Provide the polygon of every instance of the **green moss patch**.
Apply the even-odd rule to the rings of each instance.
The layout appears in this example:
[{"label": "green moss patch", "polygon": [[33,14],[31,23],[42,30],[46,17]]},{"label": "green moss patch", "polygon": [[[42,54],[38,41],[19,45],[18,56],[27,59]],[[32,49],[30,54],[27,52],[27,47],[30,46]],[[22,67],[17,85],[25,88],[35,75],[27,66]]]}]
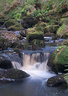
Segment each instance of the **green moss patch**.
[{"label": "green moss patch", "polygon": [[56,50],[53,55],[53,63],[55,66],[58,72],[59,70],[61,72],[62,71],[63,72],[64,70],[65,72],[68,67],[68,46],[59,46]]},{"label": "green moss patch", "polygon": [[30,42],[35,39],[42,40],[44,39],[44,33],[41,31],[37,31],[35,27],[33,28],[31,28],[27,30],[27,38],[29,42]]},{"label": "green moss patch", "polygon": [[68,37],[68,26],[64,24],[58,29],[57,34],[59,37]]}]

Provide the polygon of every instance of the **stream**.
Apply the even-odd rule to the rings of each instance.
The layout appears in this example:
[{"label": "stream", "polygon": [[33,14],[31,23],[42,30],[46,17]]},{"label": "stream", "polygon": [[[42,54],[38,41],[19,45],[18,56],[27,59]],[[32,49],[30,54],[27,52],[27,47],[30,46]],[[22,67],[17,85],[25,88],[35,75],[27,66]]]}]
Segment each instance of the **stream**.
[{"label": "stream", "polygon": [[[12,63],[14,68],[18,69],[23,70],[29,74],[30,74],[30,77],[23,79],[23,81],[22,82],[8,83],[4,84],[6,83],[0,83],[0,96],[68,96],[68,89],[63,89],[51,87],[47,87],[46,82],[48,79],[49,78],[55,76],[56,74],[50,70],[50,69],[47,65],[49,58],[50,54],[52,54],[57,47],[58,45],[58,43],[57,43],[54,41],[53,41],[51,37],[45,37],[46,41],[45,39],[45,43],[53,43],[55,42],[56,43],[56,46],[47,45],[43,48],[42,48],[39,50],[31,51],[33,50],[21,50],[20,53],[15,52],[13,49],[5,50],[1,52],[0,53],[1,54],[6,57],[10,60],[11,60]],[[59,42],[61,42],[64,40],[60,39],[59,38]]]}]

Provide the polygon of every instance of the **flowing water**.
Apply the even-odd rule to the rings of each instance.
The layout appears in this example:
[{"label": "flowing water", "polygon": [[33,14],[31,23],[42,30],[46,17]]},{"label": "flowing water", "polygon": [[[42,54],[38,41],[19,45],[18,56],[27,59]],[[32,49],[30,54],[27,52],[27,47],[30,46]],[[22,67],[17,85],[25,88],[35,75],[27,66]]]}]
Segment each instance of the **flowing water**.
[{"label": "flowing water", "polygon": [[8,59],[12,61],[13,67],[18,69],[23,70],[29,74],[30,74],[30,77],[23,79],[23,81],[21,82],[17,82],[8,84],[7,82],[7,84],[3,83],[5,84],[0,83],[0,96],[68,96],[68,89],[63,89],[57,88],[47,87],[46,82],[48,79],[49,78],[56,75],[55,73],[51,72],[50,68],[47,65],[49,58],[50,54],[54,53],[52,52],[57,48],[52,46],[48,47],[50,46],[46,46],[40,50],[32,51],[27,51],[29,50],[25,51],[26,50],[19,52],[21,53],[17,53],[12,50],[11,50],[8,52],[5,51],[1,53],[2,55],[7,57]]}]

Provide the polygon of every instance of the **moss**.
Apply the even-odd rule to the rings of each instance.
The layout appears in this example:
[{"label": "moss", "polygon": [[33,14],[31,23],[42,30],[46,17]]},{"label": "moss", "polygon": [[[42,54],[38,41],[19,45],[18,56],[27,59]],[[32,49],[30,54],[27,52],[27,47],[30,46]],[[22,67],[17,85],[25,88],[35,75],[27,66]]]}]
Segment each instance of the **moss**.
[{"label": "moss", "polygon": [[61,18],[60,22],[63,24],[68,25],[68,17],[64,17],[66,18]]},{"label": "moss", "polygon": [[27,30],[27,38],[29,42],[30,42],[35,39],[42,40],[44,39],[44,33],[41,31],[37,31],[35,27],[33,28],[31,28]]},{"label": "moss", "polygon": [[9,32],[11,29],[12,31],[23,30],[23,28],[19,23],[18,25],[15,25],[8,27]]},{"label": "moss", "polygon": [[57,33],[56,32],[59,26],[57,25],[47,25],[45,29],[45,32]]},{"label": "moss", "polygon": [[9,30],[13,30],[14,31],[18,30],[22,30],[23,28],[19,22],[18,24],[18,21],[14,19],[9,19],[9,20],[5,22],[5,24],[8,29]]},{"label": "moss", "polygon": [[62,37],[68,37],[68,26],[64,24],[57,30],[57,36]]},{"label": "moss", "polygon": [[40,40],[34,39],[32,42],[32,49],[35,50],[40,49],[40,47],[44,47],[44,40]]},{"label": "moss", "polygon": [[46,22],[40,22],[42,21],[38,22],[35,26],[37,31],[43,31],[44,33],[45,29],[45,28],[47,24]]},{"label": "moss", "polygon": [[[57,71],[64,72],[68,67],[68,46],[59,46],[56,50],[53,55],[53,63]],[[66,65],[67,65],[67,66],[66,67]]]},{"label": "moss", "polygon": [[18,22],[14,19],[10,19],[6,21],[5,24],[5,25],[7,28],[14,25],[18,24]]}]

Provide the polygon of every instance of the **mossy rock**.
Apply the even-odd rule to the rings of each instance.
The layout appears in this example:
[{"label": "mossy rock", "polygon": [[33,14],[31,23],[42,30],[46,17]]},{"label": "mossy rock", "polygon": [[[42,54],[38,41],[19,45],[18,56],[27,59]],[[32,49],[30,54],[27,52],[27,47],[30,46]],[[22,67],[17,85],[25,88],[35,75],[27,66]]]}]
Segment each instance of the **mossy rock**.
[{"label": "mossy rock", "polygon": [[47,25],[45,29],[45,33],[48,32],[52,33],[56,33],[56,32],[59,27],[58,25]]},{"label": "mossy rock", "polygon": [[44,47],[44,40],[40,40],[34,39],[32,42],[32,49],[34,50],[41,49],[39,48]]},{"label": "mossy rock", "polygon": [[56,50],[51,57],[51,58],[48,64],[49,64],[50,67],[51,65],[52,70],[58,73],[59,72],[67,72],[66,69],[68,69],[68,46],[59,46]]},{"label": "mossy rock", "polygon": [[61,18],[60,21],[60,23],[67,25],[68,25],[68,17],[64,17],[66,18]]},{"label": "mossy rock", "polygon": [[30,42],[35,39],[39,40],[43,40],[44,38],[44,33],[41,31],[37,31],[35,27],[33,28],[29,28],[27,31],[27,38],[29,42]]},{"label": "mossy rock", "polygon": [[7,30],[12,31],[23,30],[23,27],[19,24],[15,24],[17,25],[13,25],[7,28],[9,29]]},{"label": "mossy rock", "polygon": [[14,19],[10,19],[6,21],[5,24],[5,25],[7,28],[14,25],[19,25],[19,23]]},{"label": "mossy rock", "polygon": [[45,30],[47,23],[45,22],[40,22],[42,21],[38,22],[35,26],[37,30],[37,31],[41,31],[45,32]]},{"label": "mossy rock", "polygon": [[68,37],[68,25],[63,24],[57,31],[57,36],[61,37],[65,37],[63,38]]},{"label": "mossy rock", "polygon": [[[64,13],[68,11],[68,1],[62,0],[64,1],[60,1],[58,5],[58,7],[56,7],[56,11],[59,13]],[[57,5],[57,4],[56,3],[56,5]]]}]

